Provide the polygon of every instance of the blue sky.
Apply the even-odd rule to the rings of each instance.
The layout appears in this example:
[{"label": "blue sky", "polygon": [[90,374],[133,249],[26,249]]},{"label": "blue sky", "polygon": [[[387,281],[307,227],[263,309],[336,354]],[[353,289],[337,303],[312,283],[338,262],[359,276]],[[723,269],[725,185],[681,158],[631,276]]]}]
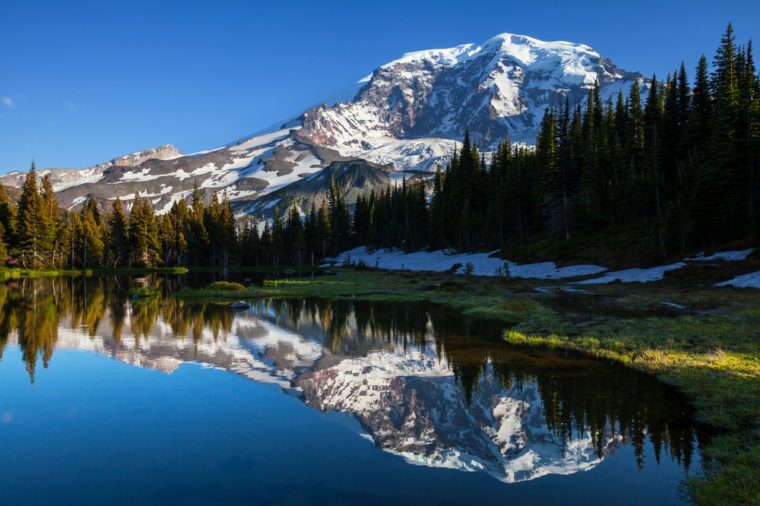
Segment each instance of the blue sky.
[{"label": "blue sky", "polygon": [[216,147],[286,119],[342,89],[384,63],[408,51],[483,41],[500,32],[522,33],[546,40],[567,40],[589,44],[624,69],[662,76],[684,60],[691,71],[701,53],[712,56],[727,22],[733,21],[739,42],[751,38],[760,41],[760,0],[737,1],[537,2],[508,0],[465,2],[394,0],[379,2],[297,1],[260,2],[214,1],[47,2],[4,0],[0,9],[0,172],[27,168],[33,157],[40,167],[81,167],[156,145],[172,142],[185,152]]}]

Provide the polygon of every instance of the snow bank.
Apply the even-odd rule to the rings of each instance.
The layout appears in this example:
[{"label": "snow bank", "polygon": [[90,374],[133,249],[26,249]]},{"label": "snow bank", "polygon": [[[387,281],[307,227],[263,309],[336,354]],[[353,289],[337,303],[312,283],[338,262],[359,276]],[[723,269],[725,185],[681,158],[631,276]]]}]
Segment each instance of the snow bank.
[{"label": "snow bank", "polygon": [[700,253],[694,257],[685,259],[688,261],[702,262],[703,261],[743,261],[754,251],[753,247],[748,249],[731,251],[719,252],[709,256],[704,256],[704,253]]},{"label": "snow bank", "polygon": [[576,284],[604,284],[619,281],[624,283],[637,282],[642,283],[662,280],[666,272],[679,269],[685,267],[688,262],[696,262],[719,261],[732,262],[745,260],[754,250],[750,247],[749,249],[720,252],[707,256],[702,253],[698,254],[694,257],[686,258],[682,261],[667,265],[648,268],[636,268],[618,271],[609,272],[603,276],[596,278],[580,281]]},{"label": "snow bank", "polygon": [[422,251],[408,253],[398,250],[381,250],[371,251],[364,247],[360,247],[344,252],[333,260],[339,265],[347,261],[357,263],[362,261],[368,266],[384,269],[439,272],[449,270],[456,262],[464,266],[456,272],[460,274],[464,272],[464,268],[469,262],[473,267],[473,274],[480,276],[503,276],[507,270],[511,277],[542,279],[556,279],[592,275],[604,272],[606,268],[594,265],[576,265],[558,268],[554,262],[546,262],[520,265],[491,255],[495,253],[460,253],[450,254],[442,250],[430,252]]},{"label": "snow bank", "polygon": [[[605,284],[617,281],[624,283],[644,283],[662,280],[667,272],[677,270],[687,266],[689,262],[720,261],[732,262],[745,260],[754,250],[750,249],[720,252],[707,256],[700,254],[672,264],[647,268],[637,268],[608,272],[605,267],[587,264],[559,267],[553,262],[519,264],[493,256],[497,252],[485,253],[453,253],[442,250],[430,252],[422,251],[407,253],[400,250],[381,250],[371,251],[364,247],[360,247],[344,252],[334,259],[335,264],[364,262],[368,267],[376,267],[380,269],[441,272],[449,269],[458,262],[463,266],[456,273],[463,274],[467,263],[473,264],[473,275],[484,276],[503,276],[507,274],[513,278],[556,279],[590,276],[605,273],[599,277],[573,282],[580,285]],[[760,271],[735,278],[716,286],[760,287]]]},{"label": "snow bank", "polygon": [[648,268],[636,268],[610,272],[603,276],[586,280],[576,282],[576,284],[604,284],[619,281],[624,283],[637,282],[642,283],[662,280],[666,272],[679,269],[687,265],[683,262],[678,262],[673,264]]},{"label": "snow bank", "polygon": [[716,286],[732,286],[742,288],[756,288],[760,289],[760,271],[755,272],[742,275],[738,276],[730,280],[716,284]]}]

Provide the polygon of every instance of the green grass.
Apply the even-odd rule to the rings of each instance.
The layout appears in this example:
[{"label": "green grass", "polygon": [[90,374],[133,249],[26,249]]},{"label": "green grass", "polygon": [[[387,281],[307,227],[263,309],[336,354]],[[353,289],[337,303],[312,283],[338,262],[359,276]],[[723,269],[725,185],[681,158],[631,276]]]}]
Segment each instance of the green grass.
[{"label": "green grass", "polygon": [[32,278],[45,277],[68,276],[90,275],[94,274],[92,270],[60,269],[36,269],[14,268],[5,268],[0,270],[0,279],[8,280],[9,279]]},{"label": "green grass", "polygon": [[[430,273],[358,271],[338,269],[335,276],[273,280],[233,292],[208,287],[198,290],[184,289],[176,294],[179,298],[217,300],[263,297],[318,297],[322,298],[393,301],[428,301],[449,306],[470,315],[498,319],[504,323],[506,340],[515,345],[568,349],[621,363],[649,373],[683,391],[695,406],[699,420],[719,430],[703,450],[706,477],[691,481],[691,494],[699,504],[760,504],[760,291],[704,287],[691,283],[620,284],[593,286],[590,294],[546,291],[541,293],[534,288],[552,286],[551,282],[470,278]],[[676,310],[663,302],[680,304],[685,310]]]},{"label": "green grass", "polygon": [[0,269],[0,279],[13,279],[64,276],[119,275],[148,274],[154,273],[157,274],[184,274],[188,272],[188,269],[184,267],[161,267],[159,268],[105,268],[83,269],[40,269],[8,268]]},{"label": "green grass", "polygon": [[223,291],[227,292],[232,291],[232,292],[245,290],[246,288],[245,286],[239,283],[234,282],[220,281],[209,283],[208,288],[211,290],[216,290]]}]

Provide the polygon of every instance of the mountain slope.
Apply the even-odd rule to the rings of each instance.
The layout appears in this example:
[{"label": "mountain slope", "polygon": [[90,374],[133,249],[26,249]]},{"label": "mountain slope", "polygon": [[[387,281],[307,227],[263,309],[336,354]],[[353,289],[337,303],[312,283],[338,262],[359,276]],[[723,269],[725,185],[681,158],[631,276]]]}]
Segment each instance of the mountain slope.
[{"label": "mountain slope", "polygon": [[[51,176],[62,207],[74,210],[91,197],[107,205],[117,197],[128,202],[139,196],[150,199],[156,211],[167,211],[174,201],[188,195],[195,183],[209,194],[225,189],[239,213],[257,213],[277,197],[271,195],[297,183],[289,194],[291,198],[305,204],[304,192],[325,190],[323,185],[297,184],[334,163],[361,159],[382,167],[390,181],[409,177],[447,157],[467,127],[481,147],[491,147],[509,135],[512,141],[533,143],[544,109],[560,103],[566,95],[573,101],[583,100],[597,81],[605,98],[641,79],[640,74],[623,71],[589,46],[567,42],[544,42],[530,37],[503,33],[480,44],[464,44],[453,48],[412,52],[381,66],[359,82],[361,86],[352,98],[314,107],[272,131],[213,150],[186,155],[169,145],[129,155],[84,170],[54,169],[39,172]],[[0,184],[19,187],[24,174],[16,172],[0,177]]]},{"label": "mountain slope", "polygon": [[360,195],[367,196],[373,191],[377,194],[394,184],[392,177],[397,175],[392,166],[388,165],[383,166],[362,160],[349,160],[347,161],[335,161],[325,168],[284,187],[251,201],[242,200],[235,206],[237,213],[271,216],[276,205],[283,209],[287,209],[294,205],[302,212],[307,212],[312,204],[317,209],[328,197],[332,180],[341,189],[349,206],[353,206]]}]

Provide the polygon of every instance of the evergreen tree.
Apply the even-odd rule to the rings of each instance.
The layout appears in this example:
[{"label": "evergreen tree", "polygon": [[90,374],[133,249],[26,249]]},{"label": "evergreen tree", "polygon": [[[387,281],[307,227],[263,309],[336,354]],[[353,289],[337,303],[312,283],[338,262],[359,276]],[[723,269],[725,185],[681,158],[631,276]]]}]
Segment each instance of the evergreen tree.
[{"label": "evergreen tree", "polygon": [[38,190],[36,169],[33,161],[30,170],[27,174],[21,190],[18,208],[17,228],[19,256],[21,265],[26,268],[40,268],[46,266],[45,251],[47,232],[45,226],[44,205],[42,197]]},{"label": "evergreen tree", "polygon": [[41,223],[42,231],[42,242],[41,246],[43,253],[48,260],[48,264],[55,268],[63,264],[62,251],[63,245],[60,240],[63,223],[61,215],[61,211],[57,201],[55,195],[49,175],[45,175],[42,180],[42,216],[43,222]]},{"label": "evergreen tree", "polygon": [[158,225],[152,208],[149,202],[143,199],[138,195],[133,202],[133,204],[129,218],[129,236],[131,260],[131,265],[141,267],[155,267],[161,262],[161,245]]},{"label": "evergreen tree", "polygon": [[117,197],[113,205],[108,221],[109,234],[108,239],[108,264],[113,267],[122,267],[127,265],[130,256],[129,249],[128,219],[120,199]]},{"label": "evergreen tree", "polygon": [[0,226],[2,226],[3,236],[3,241],[6,246],[6,252],[9,257],[13,257],[17,255],[16,248],[17,243],[16,234],[17,206],[12,203],[9,198],[4,186],[0,185]]}]

